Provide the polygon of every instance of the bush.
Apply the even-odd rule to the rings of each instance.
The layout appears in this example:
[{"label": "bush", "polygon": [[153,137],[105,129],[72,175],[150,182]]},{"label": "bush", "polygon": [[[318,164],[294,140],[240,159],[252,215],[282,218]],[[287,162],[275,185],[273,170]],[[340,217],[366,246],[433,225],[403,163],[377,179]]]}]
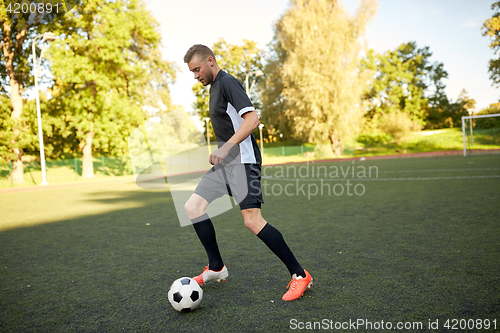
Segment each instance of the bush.
[{"label": "bush", "polygon": [[385,144],[391,141],[392,137],[389,135],[385,133],[374,133],[372,134],[363,134],[358,137],[357,141],[365,146],[376,146]]},{"label": "bush", "polygon": [[379,129],[393,137],[396,143],[396,144],[400,144],[402,140],[406,138],[410,133],[412,131],[420,130],[420,125],[415,122],[411,120],[409,114],[397,110],[385,114],[380,118],[379,123]]},{"label": "bush", "polygon": [[[477,118],[473,120],[474,126],[474,128],[481,129],[485,129],[500,128],[500,117],[491,117],[489,118]],[[495,104],[491,104],[488,108],[483,109],[479,112],[476,114],[479,115],[500,114],[500,103],[493,103]],[[469,124],[468,120],[466,125],[470,125]]]}]

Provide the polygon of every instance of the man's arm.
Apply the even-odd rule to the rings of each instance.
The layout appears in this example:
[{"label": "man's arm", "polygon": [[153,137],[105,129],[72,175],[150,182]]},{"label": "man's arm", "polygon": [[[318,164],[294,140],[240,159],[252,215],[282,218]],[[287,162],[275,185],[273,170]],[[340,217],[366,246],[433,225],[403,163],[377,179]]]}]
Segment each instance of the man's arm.
[{"label": "man's arm", "polygon": [[222,147],[215,151],[210,155],[210,163],[214,165],[222,163],[224,159],[229,153],[232,148],[237,145],[248,137],[260,124],[260,122],[257,113],[254,111],[250,111],[243,114],[242,117],[244,120],[236,132]]}]

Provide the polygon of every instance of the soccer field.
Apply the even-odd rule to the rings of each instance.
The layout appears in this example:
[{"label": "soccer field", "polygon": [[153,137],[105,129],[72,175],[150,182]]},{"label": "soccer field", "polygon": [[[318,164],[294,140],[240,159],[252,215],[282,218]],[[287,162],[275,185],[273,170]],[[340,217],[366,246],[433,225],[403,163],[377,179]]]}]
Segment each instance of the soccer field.
[{"label": "soccer field", "polygon": [[379,331],[390,328],[394,331],[455,331],[465,324],[472,331],[500,329],[500,155],[461,156],[314,163],[264,167],[264,218],[279,229],[300,262],[313,276],[314,286],[298,301],[282,302],[281,297],[289,280],[287,269],[256,236],[245,228],[238,207],[213,218],[222,255],[229,270],[229,277],[225,283],[206,285],[200,308],[189,314],[178,313],[168,303],[167,292],[171,283],[179,277],[198,275],[207,263],[205,252],[191,227],[180,227],[169,190],[143,190],[130,180],[102,184],[44,189],[38,191],[0,194],[0,331],[96,332],[276,332],[312,328],[336,331]]}]

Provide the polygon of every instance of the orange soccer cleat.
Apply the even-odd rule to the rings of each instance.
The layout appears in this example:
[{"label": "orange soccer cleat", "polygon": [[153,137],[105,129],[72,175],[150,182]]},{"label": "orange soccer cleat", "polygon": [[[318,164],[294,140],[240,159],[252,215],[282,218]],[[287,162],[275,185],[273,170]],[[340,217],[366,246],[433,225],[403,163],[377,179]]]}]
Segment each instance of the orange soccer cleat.
[{"label": "orange soccer cleat", "polygon": [[298,278],[296,274],[293,274],[292,279],[287,287],[288,291],[283,295],[282,299],[285,301],[291,301],[299,298],[302,296],[306,289],[310,288],[313,285],[311,276],[305,269],[306,277],[298,276]]},{"label": "orange soccer cleat", "polygon": [[225,281],[228,275],[228,271],[225,265],[224,266],[220,271],[214,271],[209,269],[209,266],[206,266],[201,274],[192,278],[200,285],[210,281],[216,281],[218,282]]}]

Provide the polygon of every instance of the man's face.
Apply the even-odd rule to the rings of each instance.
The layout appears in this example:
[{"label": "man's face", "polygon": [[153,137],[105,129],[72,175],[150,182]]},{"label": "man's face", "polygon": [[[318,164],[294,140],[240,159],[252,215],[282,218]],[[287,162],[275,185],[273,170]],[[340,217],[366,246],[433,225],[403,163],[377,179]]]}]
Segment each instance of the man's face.
[{"label": "man's face", "polygon": [[188,64],[189,70],[194,73],[194,78],[203,84],[204,87],[212,83],[214,78],[213,77],[212,67],[213,61],[212,57],[204,58],[196,54]]}]

